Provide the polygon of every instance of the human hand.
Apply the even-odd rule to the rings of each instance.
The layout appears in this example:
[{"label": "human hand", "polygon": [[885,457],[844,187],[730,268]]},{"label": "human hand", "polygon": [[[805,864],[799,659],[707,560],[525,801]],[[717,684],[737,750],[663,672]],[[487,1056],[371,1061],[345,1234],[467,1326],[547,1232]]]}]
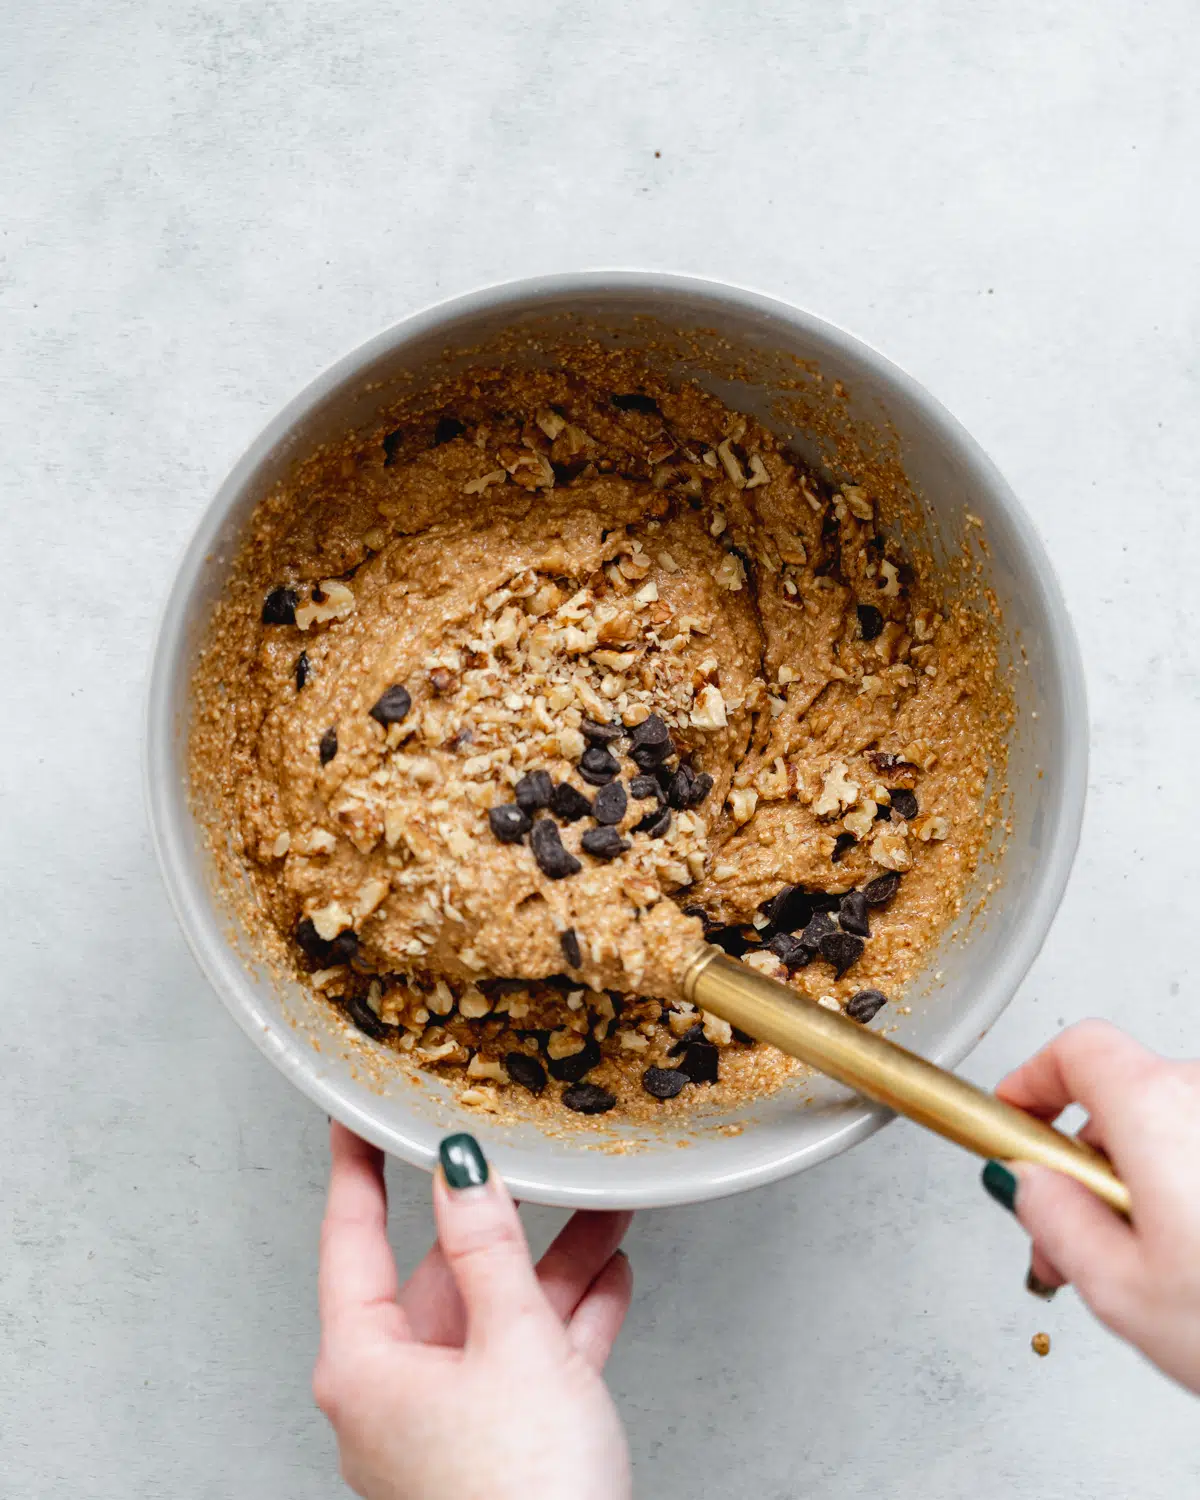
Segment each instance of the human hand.
[{"label": "human hand", "polygon": [[332,1170],[321,1240],[319,1283],[321,1346],[313,1378],[314,1395],[337,1435],[342,1477],[368,1500],[623,1500],[631,1490],[624,1432],[600,1374],[629,1306],[632,1282],[628,1261],[618,1248],[632,1215],[579,1211],[567,1224],[534,1270],[514,1203],[468,1134],[445,1138],[433,1191],[438,1240],[401,1289],[386,1232],[387,1207],[382,1154],[335,1122],[331,1129]]},{"label": "human hand", "polygon": [[996,1092],[1008,1102],[1051,1122],[1071,1103],[1082,1104],[1091,1116],[1080,1137],[1107,1154],[1132,1195],[1132,1223],[1125,1223],[1075,1180],[1030,1164],[988,1162],[983,1181],[991,1195],[1014,1212],[1033,1240],[1029,1290],[1044,1296],[1070,1281],[1099,1319],[1181,1384],[1200,1394],[1200,1193],[1197,1189],[1200,1158],[1200,1063],[1165,1061],[1107,1023],[1090,1020],[1067,1030],[1002,1082]]}]

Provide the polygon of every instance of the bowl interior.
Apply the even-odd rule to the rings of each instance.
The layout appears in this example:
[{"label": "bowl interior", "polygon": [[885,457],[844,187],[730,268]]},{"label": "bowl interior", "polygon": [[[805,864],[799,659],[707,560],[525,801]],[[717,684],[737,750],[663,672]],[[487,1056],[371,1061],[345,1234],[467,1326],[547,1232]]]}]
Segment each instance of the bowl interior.
[{"label": "bowl interior", "polygon": [[230,941],[231,913],[215,895],[212,870],[188,807],[185,779],[190,677],[213,602],[224,586],[240,535],[254,506],[293,465],[326,437],[367,426],[411,384],[501,349],[505,358],[543,362],[548,347],[592,336],[642,347],[655,365],[696,378],[729,405],[757,417],[836,476],[853,474],[855,451],[887,452],[902,468],[927,544],[946,557],[960,548],[976,516],[988,548],[979,555],[1002,611],[1003,665],[1011,666],[1016,715],[1008,771],[1010,831],[995,861],[979,870],[977,895],[994,882],[983,913],[946,934],[891,1035],[946,1065],[961,1059],[1007,1003],[1039,948],[1061,896],[1077,840],[1086,774],[1086,715],[1076,646],[1053,576],[1030,522],[995,469],[969,437],[930,396],[875,352],[812,316],[753,295],[677,278],[603,275],[522,284],[473,295],[416,317],[375,339],[318,378],[268,427],[221,486],[187,551],[163,615],[150,686],[146,785],[152,825],[170,894],[193,951],[235,1018],[278,1067],[326,1110],[389,1151],[431,1168],[441,1135],[468,1122],[520,1198],[548,1204],[634,1207],[703,1200],[771,1180],[833,1155],[877,1128],[888,1115],[823,1079],[806,1080],[752,1106],[704,1116],[686,1131],[639,1137],[617,1125],[606,1137],[549,1138],[533,1126],[501,1126],[459,1105],[436,1079],[373,1066],[372,1046],[295,986],[280,991],[256,962],[244,933]]}]

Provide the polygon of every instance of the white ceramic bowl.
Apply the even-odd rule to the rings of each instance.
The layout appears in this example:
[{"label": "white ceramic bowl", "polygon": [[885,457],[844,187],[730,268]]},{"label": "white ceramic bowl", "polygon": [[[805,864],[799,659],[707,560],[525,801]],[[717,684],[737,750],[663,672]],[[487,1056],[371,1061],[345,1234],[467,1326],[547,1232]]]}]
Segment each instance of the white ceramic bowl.
[{"label": "white ceramic bowl", "polygon": [[668,1131],[618,1153],[596,1149],[587,1136],[551,1139],[532,1126],[504,1127],[458,1105],[434,1078],[416,1086],[400,1071],[382,1088],[361,1065],[363,1041],[326,1007],[292,986],[282,992],[227,939],[232,917],[219,900],[185,793],[185,758],[190,678],[211,605],[223,587],[239,535],[256,503],[296,461],[326,436],[371,424],[398,373],[432,368],[450,351],[483,348],[514,326],[529,333],[528,358],[536,358],[539,339],[591,333],[637,345],[653,323],[702,344],[719,334],[728,357],[724,374],[694,367],[685,348],[673,367],[696,377],[733,407],[756,414],[813,459],[822,456],[812,434],[781,421],[776,400],[786,376],[819,367],[824,393],[841,380],[856,424],[897,440],[908,480],[931,521],[935,543],[951,551],[961,543],[968,510],[982,520],[989,547],[989,580],[1002,606],[1006,642],[1021,642],[1026,659],[1014,673],[1017,721],[1010,748],[1011,834],[1000,862],[1001,883],[969,930],[948,935],[910,995],[911,1015],[900,1018],[896,1038],[948,1066],[961,1060],[1007,1004],[1039,949],[1058,906],[1076,848],[1086,785],[1087,725],[1083,678],[1073,631],[1048,560],[1028,517],[999,473],[960,425],[919,385],[872,349],[812,315],[750,292],[708,282],[656,274],[595,273],[526,281],[480,291],[418,314],[366,343],[317,378],[270,423],[234,468],[203,515],[175,577],[161,624],[149,684],[146,777],[151,826],[169,895],[195,956],[232,1015],[267,1057],[320,1107],[391,1153],[432,1169],[439,1139],[450,1128],[472,1129],[520,1199],[564,1206],[640,1207],[699,1201],[737,1192],[807,1168],[864,1139],[890,1116],[826,1081],[791,1090],[690,1129],[687,1150]]}]

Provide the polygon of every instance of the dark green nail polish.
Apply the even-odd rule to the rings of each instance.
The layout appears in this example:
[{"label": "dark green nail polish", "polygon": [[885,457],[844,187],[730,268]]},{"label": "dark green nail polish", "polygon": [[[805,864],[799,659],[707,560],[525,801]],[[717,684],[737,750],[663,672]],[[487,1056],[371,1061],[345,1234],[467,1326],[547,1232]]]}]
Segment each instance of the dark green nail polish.
[{"label": "dark green nail polish", "polygon": [[999,1203],[1010,1212],[1015,1212],[1015,1205],[1017,1189],[1017,1179],[1009,1169],[996,1160],[988,1160],[982,1170],[982,1182],[985,1189],[994,1200]]},{"label": "dark green nail polish", "polygon": [[1058,1287],[1042,1281],[1031,1268],[1027,1274],[1026,1283],[1026,1289],[1032,1295],[1042,1300],[1049,1301],[1057,1294]]},{"label": "dark green nail polish", "polygon": [[486,1159],[478,1143],[469,1133],[459,1133],[444,1138],[440,1146],[440,1160],[445,1179],[450,1188],[457,1190],[484,1185],[488,1181],[489,1169]]}]

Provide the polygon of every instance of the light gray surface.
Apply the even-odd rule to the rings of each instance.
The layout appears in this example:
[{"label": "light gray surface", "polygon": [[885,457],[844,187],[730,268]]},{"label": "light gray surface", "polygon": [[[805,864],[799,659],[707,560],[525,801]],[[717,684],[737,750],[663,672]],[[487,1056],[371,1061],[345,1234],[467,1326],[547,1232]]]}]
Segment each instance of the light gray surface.
[{"label": "light gray surface", "polygon": [[[308,1401],[313,1255],[324,1168],[323,1120],[259,1059],[207,992],[172,925],[149,854],[138,790],[140,697],[149,633],[167,575],[204,499],[263,420],[328,359],[415,306],[487,280],[590,264],[665,266],[757,285],[848,324],[926,382],[984,443],[1039,519],[1082,636],[1094,717],[1093,791],[1077,873],[1044,957],[969,1069],[989,1083],[1065,1021],[1098,1010],[1170,1051],[1196,1050],[1195,972],[1183,935],[1200,895],[1190,837],[1200,710],[1195,612],[1197,445],[1196,13],[1186,1],[1093,3],[609,6],[584,18],[553,4],[44,4],[0,11],[0,474],[7,615],[2,848],[9,937],[0,1097],[0,1466],[6,1496],[299,1500],[338,1495],[330,1441]],[[957,1154],[901,1125],[804,1178],[725,1205],[646,1215],[631,1237],[638,1301],[612,1370],[646,1492],[670,1499],[879,1495],[927,1500],[1176,1500],[1200,1480],[1195,1407],[1095,1328],[1070,1295],[1045,1310],[1022,1292],[1023,1246]],[[396,1245],[411,1258],[427,1237],[424,1178],[395,1173]],[[1038,1327],[1055,1335],[1049,1360],[1028,1352]]]}]

